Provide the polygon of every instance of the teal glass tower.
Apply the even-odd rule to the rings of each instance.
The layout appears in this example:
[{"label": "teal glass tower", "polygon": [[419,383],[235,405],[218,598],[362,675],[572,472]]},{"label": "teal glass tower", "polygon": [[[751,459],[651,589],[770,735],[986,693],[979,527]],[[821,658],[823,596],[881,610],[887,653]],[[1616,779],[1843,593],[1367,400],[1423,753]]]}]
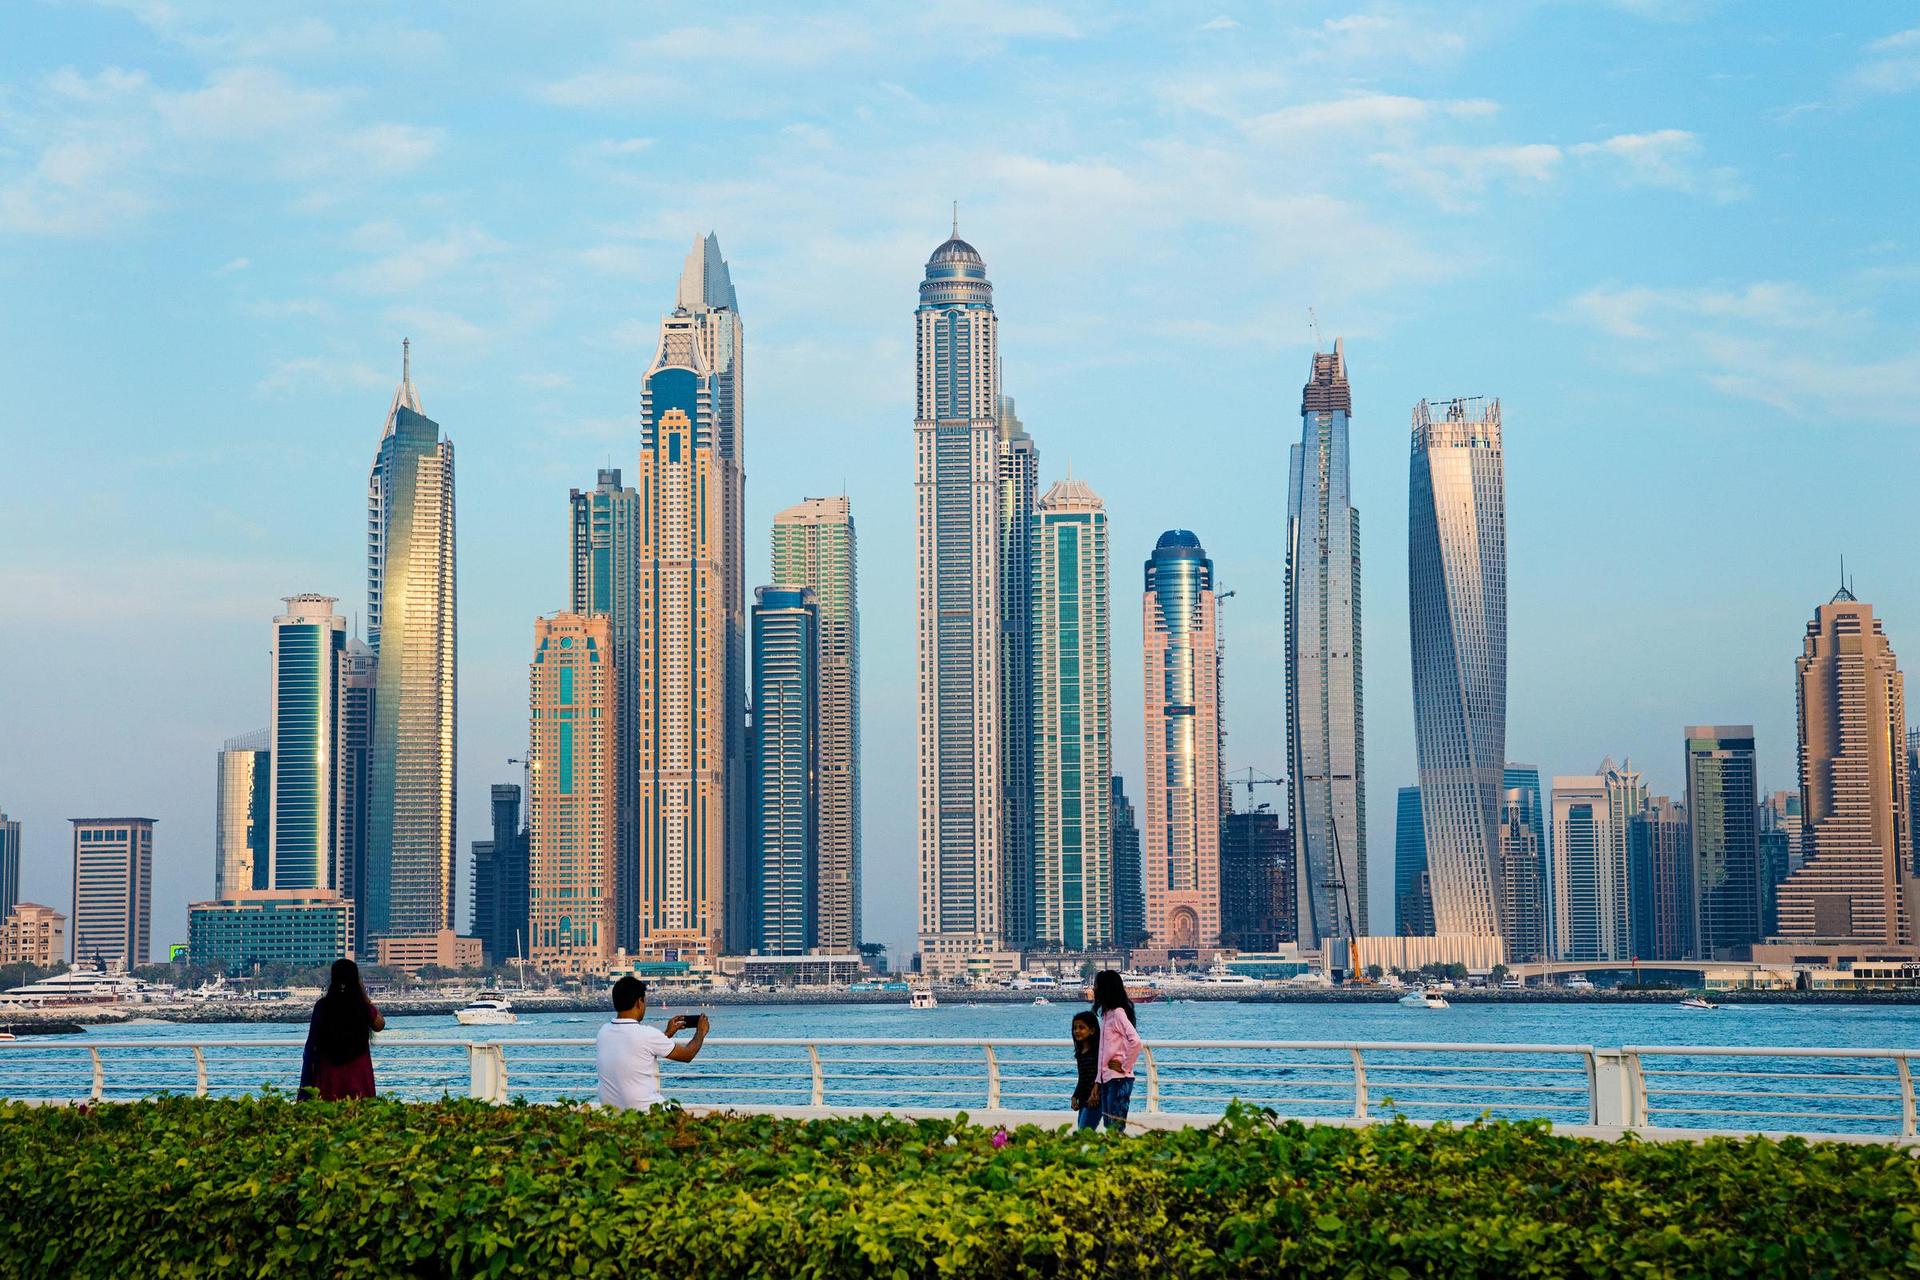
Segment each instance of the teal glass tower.
[{"label": "teal glass tower", "polygon": [[456,721],[457,689],[454,446],[421,410],[403,343],[403,369],[370,476],[368,496],[368,642],[376,658],[368,765],[366,873],[357,893],[366,938],[427,936],[453,927],[456,820]]},{"label": "teal glass tower", "polygon": [[338,791],[342,773],[340,724],[347,639],[345,619],[334,612],[335,597],[307,594],[284,598],[287,612],[274,619],[271,700],[271,789],[268,887],[280,889],[331,889],[337,858]]},{"label": "teal glass tower", "polygon": [[819,868],[819,816],[820,610],[810,588],[775,585],[758,588],[751,616],[753,663],[750,811],[754,839],[752,889],[753,946],[762,955],[804,955],[816,945]]},{"label": "teal glass tower", "polygon": [[639,503],[636,489],[623,486],[620,469],[602,469],[594,489],[570,491],[571,554],[570,611],[580,615],[606,615],[611,625],[615,684],[615,732],[614,895],[615,943],[630,952],[637,948],[639,911],[638,753],[638,669],[636,661],[640,623],[637,592],[637,575]]},{"label": "teal glass tower", "polygon": [[1759,804],[1754,730],[1751,725],[1700,725],[1685,728],[1687,812],[1690,823],[1691,934],[1701,959],[1748,959],[1753,944],[1761,939],[1762,907],[1767,894],[1763,888],[1760,855]]},{"label": "teal glass tower", "polygon": [[1420,786],[1398,788],[1395,835],[1395,899],[1397,933],[1401,936],[1428,936],[1434,933],[1426,839],[1423,823]]},{"label": "teal glass tower", "polygon": [[1030,947],[1073,952],[1113,945],[1112,794],[1110,584],[1107,518],[1104,503],[1084,481],[1069,478],[1050,487],[1031,516],[1031,782]]}]

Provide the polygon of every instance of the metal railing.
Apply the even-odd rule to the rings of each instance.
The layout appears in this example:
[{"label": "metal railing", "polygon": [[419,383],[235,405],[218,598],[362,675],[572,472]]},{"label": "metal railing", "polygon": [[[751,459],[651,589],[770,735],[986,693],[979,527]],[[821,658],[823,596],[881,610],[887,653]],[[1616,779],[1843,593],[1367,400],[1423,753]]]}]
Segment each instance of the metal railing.
[{"label": "metal railing", "polygon": [[[1136,1068],[1133,1116],[1172,1124],[1211,1119],[1235,1099],[1297,1118],[1363,1123],[1402,1115],[1416,1120],[1546,1119],[1559,1128],[1663,1132],[1789,1132],[1916,1139],[1912,1054],[1900,1050],[1667,1046],[1631,1046],[1616,1050],[1564,1044],[1162,1040],[1144,1048]],[[1075,1078],[1070,1047],[1058,1039],[844,1038],[711,1038],[695,1063],[664,1063],[664,1092],[687,1105],[745,1110],[994,1112],[1065,1117]],[[258,1038],[196,1041],[28,1040],[0,1043],[0,1096],[49,1102],[130,1100],[172,1094],[218,1097],[255,1093],[270,1086],[291,1092],[298,1082],[303,1039]],[[592,1039],[477,1040],[376,1038],[373,1053],[380,1092],[411,1101],[466,1095],[497,1102],[591,1100],[597,1087]]]}]

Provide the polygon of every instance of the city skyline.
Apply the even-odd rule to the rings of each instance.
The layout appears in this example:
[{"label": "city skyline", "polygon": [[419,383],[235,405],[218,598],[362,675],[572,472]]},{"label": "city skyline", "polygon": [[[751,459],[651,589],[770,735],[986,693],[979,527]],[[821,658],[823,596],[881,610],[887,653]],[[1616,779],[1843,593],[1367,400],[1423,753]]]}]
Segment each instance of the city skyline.
[{"label": "city skyline", "polygon": [[[1160,528],[1201,525],[1230,601],[1229,763],[1282,774],[1273,495],[1314,304],[1364,372],[1354,438],[1355,504],[1368,514],[1368,774],[1376,798],[1414,781],[1402,545],[1404,407],[1434,390],[1500,391],[1515,430],[1508,451],[1513,600],[1511,753],[1574,774],[1610,749],[1644,763],[1653,791],[1680,794],[1682,725],[1753,722],[1763,790],[1793,787],[1793,643],[1845,550],[1898,651],[1920,630],[1920,581],[1903,556],[1892,486],[1917,446],[1891,429],[1911,399],[1910,302],[1886,291],[1914,267],[1892,200],[1782,217],[1868,170],[1905,182],[1854,129],[1867,107],[1895,102],[1891,12],[1686,19],[1583,11],[1460,21],[1415,7],[1359,25],[1337,10],[1216,28],[1163,12],[1125,21],[1128,33],[1163,23],[1165,52],[1131,67],[1168,119],[1126,117],[1151,146],[1098,135],[998,71],[973,109],[988,126],[1037,107],[1059,141],[1019,131],[980,157],[989,180],[875,175],[926,122],[909,102],[894,127],[857,118],[927,59],[923,41],[830,46],[865,69],[813,109],[697,127],[661,107],[630,128],[587,101],[622,50],[565,15],[575,53],[535,57],[501,139],[552,164],[513,184],[579,196],[548,233],[493,189],[466,96],[403,109],[377,90],[395,70],[342,29],[332,49],[214,42],[219,22],[187,13],[166,29],[110,12],[38,14],[1,61],[22,90],[16,153],[0,166],[0,254],[22,287],[7,329],[17,421],[75,421],[85,429],[13,436],[23,502],[4,516],[10,610],[0,642],[21,663],[37,622],[87,619],[32,683],[9,673],[0,803],[25,825],[24,899],[64,904],[64,819],[98,811],[156,815],[155,944],[185,938],[184,905],[209,891],[218,744],[265,719],[264,600],[314,587],[359,614],[352,494],[398,339],[415,337],[430,401],[461,448],[461,832],[484,834],[487,790],[523,746],[526,619],[569,603],[555,545],[558,493],[634,456],[639,353],[693,230],[720,229],[755,308],[756,477],[746,517],[751,582],[767,516],[809,492],[851,492],[868,546],[868,934],[899,948],[911,933],[911,733],[910,544],[901,294],[954,198],[1003,295],[1008,379],[1052,459],[1076,459],[1109,500],[1117,561],[1143,556]],[[1674,599],[1658,582],[1689,509],[1849,485],[1849,503],[1685,531],[1713,575]],[[1142,195],[1195,169],[1260,159],[1249,201],[1206,198],[1226,224],[1208,236],[1171,234]],[[1099,14],[1067,7],[1050,30],[996,28],[982,37],[1087,84],[1113,51]],[[273,131],[300,111],[300,141],[359,137],[391,200],[346,211]],[[750,15],[704,55],[723,79],[755,66],[778,91],[820,46],[789,38],[789,62],[763,61],[776,36],[840,31]],[[1557,105],[1518,61],[1518,49],[1578,27],[1599,101]],[[1205,314],[1089,304],[1085,282],[1119,259],[1127,291],[1209,297]],[[1310,221],[1311,267],[1248,221],[1310,216],[1314,200],[1358,213],[1338,236]],[[1437,279],[1471,286],[1477,325],[1442,332],[1404,304]],[[113,113],[136,113],[111,176],[55,163]],[[1236,373],[1196,394],[1134,367],[1160,343],[1182,362],[1231,361]],[[846,350],[874,371],[824,417],[810,391],[820,360]],[[137,647],[100,610],[137,589],[165,604],[169,625]],[[88,688],[79,711],[136,728],[113,743],[75,735],[59,686]],[[1138,774],[1140,709],[1116,699],[1115,771]],[[1315,76],[1246,78],[1274,48],[1320,59]],[[1602,582],[1571,568],[1599,546],[1636,571]],[[1390,863],[1374,857],[1374,929],[1385,932]],[[406,76],[450,88],[443,61],[409,58]],[[252,432],[213,429],[204,410],[238,405]],[[1370,806],[1370,848],[1391,847],[1391,811]],[[114,52],[76,61],[72,37],[99,32]],[[85,471],[100,505],[53,502]],[[1105,192],[1097,220],[1063,192]],[[139,280],[123,270],[130,244],[153,269]],[[730,191],[744,156],[765,173]],[[1418,215],[1391,207],[1418,180]],[[816,154],[827,184],[797,176]],[[1562,264],[1523,283],[1518,265]]]}]

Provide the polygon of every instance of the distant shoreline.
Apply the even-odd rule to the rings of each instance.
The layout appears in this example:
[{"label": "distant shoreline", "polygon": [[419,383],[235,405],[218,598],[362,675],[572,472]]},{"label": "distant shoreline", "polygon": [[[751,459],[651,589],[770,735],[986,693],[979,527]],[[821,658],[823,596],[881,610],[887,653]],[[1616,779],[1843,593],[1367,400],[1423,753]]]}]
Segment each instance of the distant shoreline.
[{"label": "distant shoreline", "polygon": [[[19,1028],[45,1022],[110,1027],[140,1018],[185,1025],[226,1023],[305,1024],[311,1011],[307,1002],[238,1002],[72,1006],[54,1009],[7,1011],[0,1019]],[[683,992],[656,989],[650,1001],[652,1010],[672,1012],[702,1007],[905,1006],[910,998],[906,991],[862,992],[806,991],[738,992]],[[1672,1005],[1685,994],[1678,989],[1614,988],[1590,992],[1465,990],[1444,993],[1452,1004]],[[1355,1004],[1390,1005],[1405,992],[1398,989],[1341,989],[1248,991],[1210,991],[1203,988],[1160,997],[1159,1005],[1185,1002],[1296,1005]],[[1920,991],[1869,992],[1736,990],[1709,993],[1715,1004],[1763,1005],[1920,1006]],[[608,1007],[605,996],[510,994],[518,1013],[603,1013]],[[449,1016],[469,1001],[462,998],[382,999],[382,1009],[392,1017]],[[944,1006],[1032,1006],[1035,994],[998,989],[974,992],[956,991],[940,995]],[[1081,1001],[1063,992],[1047,997],[1051,1005],[1073,1008]]]}]

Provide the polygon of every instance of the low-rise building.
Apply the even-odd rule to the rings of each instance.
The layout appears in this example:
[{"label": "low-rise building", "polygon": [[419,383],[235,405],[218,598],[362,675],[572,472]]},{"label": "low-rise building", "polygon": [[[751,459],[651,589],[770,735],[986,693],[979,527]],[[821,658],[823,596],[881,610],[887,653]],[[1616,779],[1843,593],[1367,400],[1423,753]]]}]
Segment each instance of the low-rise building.
[{"label": "low-rise building", "polygon": [[308,889],[247,890],[229,898],[190,904],[188,956],[195,964],[221,963],[231,970],[246,970],[258,965],[284,964],[300,967],[322,966],[352,954],[353,902],[331,891]]},{"label": "low-rise building", "polygon": [[482,945],[479,938],[458,936],[453,930],[445,929],[434,934],[413,936],[387,936],[376,939],[376,962],[381,966],[411,973],[428,966],[450,969],[477,968],[482,964]]},{"label": "low-rise building", "polygon": [[737,977],[743,984],[754,986],[846,987],[867,976],[862,957],[856,953],[835,954],[779,955],[755,955],[722,958],[719,962],[720,972]]},{"label": "low-rise building", "polygon": [[0,925],[0,964],[28,964],[49,968],[65,958],[67,917],[52,908],[32,902],[18,902]]}]

